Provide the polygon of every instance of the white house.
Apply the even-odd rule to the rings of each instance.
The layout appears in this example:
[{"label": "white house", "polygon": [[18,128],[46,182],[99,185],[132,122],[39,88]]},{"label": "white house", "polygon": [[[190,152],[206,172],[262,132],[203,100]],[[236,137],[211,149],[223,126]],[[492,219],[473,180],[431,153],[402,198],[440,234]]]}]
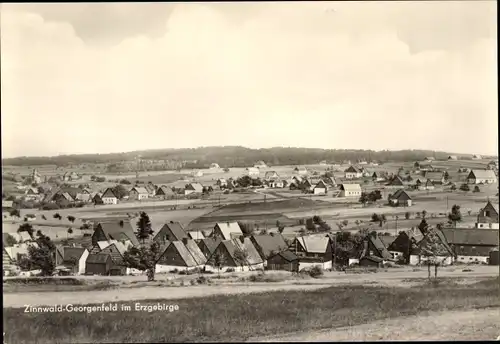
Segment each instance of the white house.
[{"label": "white house", "polygon": [[483,209],[481,209],[478,215],[476,224],[476,228],[487,229],[499,229],[499,212],[498,207],[494,206],[489,200]]},{"label": "white house", "polygon": [[360,197],[362,192],[361,186],[358,184],[342,184],[340,188],[341,191],[339,196],[342,197]]},{"label": "white house", "polygon": [[255,167],[250,167],[246,168],[247,175],[250,176],[259,176],[260,172],[259,168]]},{"label": "white house", "polygon": [[184,192],[185,195],[188,195],[194,193],[202,193],[203,191],[203,186],[199,183],[191,183],[187,185],[186,186]]},{"label": "white house", "polygon": [[351,165],[344,171],[346,180],[347,179],[355,179],[362,178],[363,174],[362,170],[356,167]]},{"label": "white house", "polygon": [[213,163],[210,165],[210,169],[218,169],[220,168],[219,164],[215,163]]},{"label": "white house", "polygon": [[322,180],[321,180],[314,186],[313,190],[313,194],[318,195],[324,195],[328,192],[328,188],[324,181]]},{"label": "white house", "polygon": [[469,184],[490,184],[495,183],[497,182],[497,178],[495,172],[492,170],[471,170],[468,176],[467,175],[467,180]]},{"label": "white house", "polygon": [[194,177],[202,177],[203,175],[203,171],[199,170],[197,171],[193,171],[192,174]]},{"label": "white house", "polygon": [[[86,262],[89,252],[86,248],[65,246],[66,247],[58,247],[56,254],[56,266],[62,265],[66,266],[71,265],[70,267],[76,274],[81,275],[85,274]],[[76,264],[73,266],[74,262]]]},{"label": "white house", "polygon": [[118,199],[111,188],[108,188],[103,194],[101,197],[103,204],[118,204]]},{"label": "white house", "polygon": [[144,187],[140,187],[136,186],[131,189],[129,193],[129,199],[132,200],[139,200],[146,199],[149,197],[149,193],[147,189]]},{"label": "white house", "polygon": [[482,156],[478,154],[474,154],[476,155],[473,155],[472,159],[475,160],[481,160],[482,158]]}]

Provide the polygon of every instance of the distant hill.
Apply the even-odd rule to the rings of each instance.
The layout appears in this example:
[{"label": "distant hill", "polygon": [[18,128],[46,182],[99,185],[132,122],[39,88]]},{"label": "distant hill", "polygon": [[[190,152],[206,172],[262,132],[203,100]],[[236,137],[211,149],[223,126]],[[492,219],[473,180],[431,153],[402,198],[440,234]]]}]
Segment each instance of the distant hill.
[{"label": "distant hill", "polygon": [[[53,164],[59,166],[82,164],[117,163],[125,161],[132,161],[139,157],[144,160],[160,160],[182,162],[185,168],[208,168],[211,163],[217,163],[222,167],[244,167],[253,166],[256,162],[261,160],[270,165],[305,165],[316,164],[323,160],[329,163],[351,160],[353,164],[359,160],[385,162],[392,161],[420,161],[429,156],[433,156],[437,159],[446,159],[448,155],[457,155],[456,153],[440,152],[425,150],[376,151],[370,150],[325,149],[281,147],[257,149],[252,149],[240,146],[225,146],[221,147],[208,147],[177,149],[163,149],[127,152],[125,153],[64,155],[49,157],[21,157],[2,159],[2,165],[31,166]],[[462,157],[470,159],[471,155],[457,154]]]}]

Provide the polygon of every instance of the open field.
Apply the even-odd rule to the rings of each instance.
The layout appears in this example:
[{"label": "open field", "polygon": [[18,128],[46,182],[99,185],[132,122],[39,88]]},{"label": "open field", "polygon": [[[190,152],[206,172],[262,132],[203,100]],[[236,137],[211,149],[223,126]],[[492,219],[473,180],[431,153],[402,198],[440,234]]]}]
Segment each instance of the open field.
[{"label": "open field", "polygon": [[[298,332],[308,334],[312,331],[350,327],[379,321],[383,324],[404,319],[409,316],[430,315],[440,311],[467,310],[496,307],[500,307],[498,296],[499,280],[495,278],[465,285],[447,283],[445,279],[440,279],[441,283],[423,284],[409,288],[358,285],[334,286],[313,290],[282,290],[273,292],[211,296],[200,299],[182,298],[174,302],[161,298],[143,301],[122,302],[118,299],[113,301],[119,302],[118,309],[124,304],[132,307],[132,311],[100,312],[89,313],[83,312],[24,313],[24,308],[4,308],[5,342],[31,343],[35,337],[39,343],[126,342],[232,341],[251,340],[262,336],[281,335]],[[178,305],[178,311],[133,311],[136,302],[142,305]],[[403,327],[410,331],[407,338],[403,333],[396,335],[384,332],[387,339],[401,339],[414,338],[413,327]],[[480,325],[487,329],[488,335],[499,326],[489,323]],[[483,331],[477,331],[470,339],[482,339]],[[53,303],[64,305],[69,301],[63,297]],[[26,331],[21,324],[30,323],[30,331]],[[441,334],[434,334],[440,339],[443,334],[440,327]],[[31,304],[29,298],[22,304]],[[97,304],[101,300],[91,300]],[[192,289],[201,287],[186,287]]]}]

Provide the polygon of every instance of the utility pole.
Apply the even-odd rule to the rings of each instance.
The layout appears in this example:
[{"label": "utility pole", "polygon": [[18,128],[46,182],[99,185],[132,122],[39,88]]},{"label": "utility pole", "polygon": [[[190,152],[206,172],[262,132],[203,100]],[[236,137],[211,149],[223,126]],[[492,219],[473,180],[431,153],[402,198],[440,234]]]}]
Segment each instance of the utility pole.
[{"label": "utility pole", "polygon": [[448,199],[448,196],[446,196],[446,207],[447,211],[446,209],[447,213],[449,209]]},{"label": "utility pole", "polygon": [[395,234],[397,237],[398,222],[398,218],[400,217],[396,216],[395,219],[396,220],[395,223]]}]

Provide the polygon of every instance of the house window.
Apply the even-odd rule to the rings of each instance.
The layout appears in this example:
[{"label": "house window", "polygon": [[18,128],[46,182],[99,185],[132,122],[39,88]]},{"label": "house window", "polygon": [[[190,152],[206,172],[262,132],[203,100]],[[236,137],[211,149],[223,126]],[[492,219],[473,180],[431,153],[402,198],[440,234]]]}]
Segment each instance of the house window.
[{"label": "house window", "polygon": [[488,209],[486,212],[485,210],[485,215],[486,217],[490,217],[491,215],[490,216],[490,212]]}]

